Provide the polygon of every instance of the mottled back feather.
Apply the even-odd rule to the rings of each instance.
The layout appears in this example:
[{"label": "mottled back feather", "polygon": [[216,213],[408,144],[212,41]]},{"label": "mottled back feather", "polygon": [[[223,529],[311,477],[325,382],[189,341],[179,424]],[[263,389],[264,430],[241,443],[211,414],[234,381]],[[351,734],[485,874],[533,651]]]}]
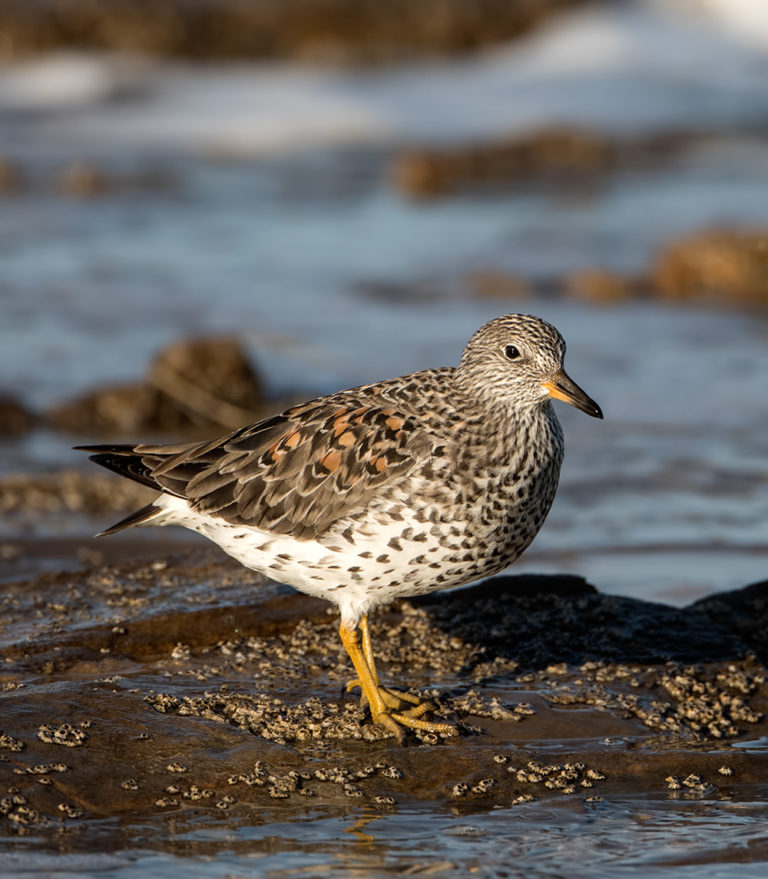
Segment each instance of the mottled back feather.
[{"label": "mottled back feather", "polygon": [[[397,383],[384,383],[343,392],[293,407],[282,414],[241,429],[212,442],[165,445],[146,444],[110,448],[110,452],[93,456],[98,463],[176,496],[187,499],[195,511],[220,517],[228,522],[259,527],[301,539],[313,539],[326,533],[334,524],[370,502],[378,487],[395,485],[431,454],[430,435],[396,393],[387,395],[388,384],[396,391]],[[432,370],[440,375],[451,370]]]}]

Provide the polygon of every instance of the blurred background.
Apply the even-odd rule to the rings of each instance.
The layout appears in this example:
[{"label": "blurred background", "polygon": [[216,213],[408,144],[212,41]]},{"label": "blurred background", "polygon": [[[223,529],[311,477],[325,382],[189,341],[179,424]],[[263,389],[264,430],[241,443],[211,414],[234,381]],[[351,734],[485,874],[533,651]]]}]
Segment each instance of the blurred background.
[{"label": "blurred background", "polygon": [[768,392],[768,6],[761,0],[420,0],[131,0],[5,0],[0,6],[0,511],[0,578],[191,546],[194,536],[154,528],[96,542],[89,536],[142,502],[141,489],[100,472],[70,448],[74,443],[213,436],[305,397],[429,366],[455,364],[468,337],[486,319],[512,310],[536,313],[555,323],[569,342],[568,371],[605,409],[603,424],[560,406],[568,443],[560,493],[543,532],[517,569],[581,573],[602,590],[677,604],[766,577]]}]

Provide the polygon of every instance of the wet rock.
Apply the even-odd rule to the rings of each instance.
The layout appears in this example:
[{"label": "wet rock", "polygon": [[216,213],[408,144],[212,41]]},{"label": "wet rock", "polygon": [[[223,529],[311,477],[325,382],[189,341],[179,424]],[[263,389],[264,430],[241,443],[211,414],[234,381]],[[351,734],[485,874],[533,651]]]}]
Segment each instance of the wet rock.
[{"label": "wet rock", "polygon": [[472,273],[468,279],[469,287],[472,295],[477,298],[484,299],[496,299],[510,301],[518,301],[526,299],[532,294],[531,283],[522,277],[499,271],[487,270],[479,270]]},{"label": "wet rock", "polygon": [[0,194],[5,195],[15,194],[23,188],[24,182],[24,177],[20,169],[15,163],[10,160],[0,156]]},{"label": "wet rock", "polygon": [[569,127],[560,127],[540,130],[525,134],[455,146],[415,148],[404,151],[392,162],[391,175],[395,186],[405,195],[414,198],[431,198],[448,196],[465,192],[494,194],[505,190],[545,184],[565,193],[580,196],[606,181],[606,176],[625,169],[647,169],[669,164],[670,160],[690,149],[722,136],[717,130],[672,130],[631,138],[611,137],[601,132]]},{"label": "wet rock", "polygon": [[198,59],[287,57],[329,61],[381,62],[427,54],[461,53],[518,36],[558,10],[577,5],[580,0],[545,0],[511,3],[500,0],[422,0],[417,6],[408,0],[391,0],[386,5],[368,0],[261,0],[257,3],[244,3],[239,0],[161,0],[137,5],[133,0],[70,0],[64,6],[57,0],[6,0],[0,7],[0,31],[4,36],[4,53],[8,57],[66,47],[106,49],[150,55],[171,55]]},{"label": "wet rock", "polygon": [[229,337],[186,340],[169,346],[159,353],[149,369],[148,382],[165,397],[174,402],[191,424],[202,425],[215,424],[234,428],[250,422],[263,403],[261,383],[238,340]]},{"label": "wet rock", "polygon": [[765,751],[725,746],[766,735],[766,668],[752,650],[761,622],[745,623],[763,599],[764,584],[681,609],[604,595],[578,577],[500,577],[476,587],[398,604],[371,615],[371,629],[380,672],[387,681],[431,698],[436,714],[463,725],[458,739],[413,734],[404,748],[371,723],[355,697],[344,689],[353,672],[337,636],[337,615],[325,604],[269,582],[210,549],[147,562],[122,563],[6,584],[0,602],[3,715],[0,736],[0,824],[7,833],[32,824],[41,835],[70,821],[86,825],[116,815],[114,844],[123,844],[165,813],[173,815],[175,832],[192,827],[266,823],[322,814],[345,814],[354,803],[375,811],[420,802],[466,811],[514,806],[541,799],[588,802],[630,792],[691,799],[732,797],[739,786],[759,783],[768,769]]},{"label": "wet rock", "polygon": [[0,436],[17,436],[27,432],[37,425],[38,421],[37,417],[32,413],[17,399],[13,396],[0,393]]},{"label": "wet rock", "polygon": [[98,196],[140,192],[155,192],[172,188],[174,178],[162,170],[146,170],[128,173],[111,171],[86,161],[76,161],[64,168],[57,177],[56,189],[62,194],[78,198],[93,198]]},{"label": "wet rock", "polygon": [[651,283],[658,295],[666,299],[737,305],[768,305],[768,229],[750,231],[720,230],[700,232],[684,238],[665,247],[657,258],[652,269]]},{"label": "wet rock", "polygon": [[101,433],[112,433],[125,435],[144,430],[150,431],[159,429],[166,417],[161,395],[153,388],[141,383],[110,386],[89,391],[74,399],[54,406],[47,413],[48,420],[53,428],[78,434]]},{"label": "wet rock", "polygon": [[603,305],[621,304],[636,298],[642,290],[642,283],[637,279],[603,269],[590,268],[572,272],[565,279],[564,283],[566,294],[574,298],[593,303]]},{"label": "wet rock", "polygon": [[497,188],[499,184],[525,184],[533,180],[546,180],[566,184],[602,173],[612,165],[613,153],[611,146],[598,135],[574,129],[552,129],[502,141],[460,147],[413,150],[401,154],[393,164],[392,175],[396,186],[406,195],[417,198],[443,196],[469,189]]},{"label": "wet rock", "polygon": [[[719,623],[696,607],[683,609],[600,593],[580,577],[532,575],[506,576],[502,575],[451,596],[450,602],[437,593],[412,600],[413,607],[428,616],[431,626],[474,646],[465,670],[485,673],[494,666],[506,668],[546,668],[559,663],[578,665],[591,661],[658,663],[675,662],[722,661],[749,653],[749,646],[731,629],[731,616]],[[456,661],[461,661],[462,653],[455,653]]]},{"label": "wet rock", "polygon": [[768,663],[768,579],[745,587],[741,589],[722,593],[699,600],[692,607],[703,613],[716,624],[727,621],[728,626],[739,635],[764,663]]},{"label": "wet rock", "polygon": [[67,167],[60,175],[58,185],[59,191],[65,194],[80,197],[92,197],[103,194],[109,190],[108,178],[97,168],[92,163],[78,162]]},{"label": "wet rock", "polygon": [[415,280],[403,281],[387,280],[369,280],[358,282],[356,286],[357,291],[364,297],[389,304],[434,303],[461,296],[461,285],[453,281],[442,278],[427,278]]},{"label": "wet rock", "polygon": [[54,428],[80,434],[111,433],[136,436],[144,432],[180,432],[195,429],[232,429],[256,420],[264,414],[261,384],[238,339],[226,337],[187,340],[172,344],[160,352],[151,365],[145,382],[113,386],[88,392],[74,400],[56,406],[48,412],[48,418]]}]

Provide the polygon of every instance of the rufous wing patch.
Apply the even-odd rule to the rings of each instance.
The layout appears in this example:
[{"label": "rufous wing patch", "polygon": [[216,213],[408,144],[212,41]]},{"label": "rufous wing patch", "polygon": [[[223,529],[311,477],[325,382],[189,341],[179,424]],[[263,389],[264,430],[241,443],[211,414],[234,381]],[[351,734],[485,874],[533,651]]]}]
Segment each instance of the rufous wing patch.
[{"label": "rufous wing patch", "polygon": [[301,432],[297,429],[285,437],[281,445],[290,450],[294,450],[298,446],[301,441]]},{"label": "rufous wing patch", "polygon": [[341,454],[338,449],[333,449],[324,456],[321,461],[321,465],[328,473],[332,473],[339,467],[341,460]]},{"label": "rufous wing patch", "polygon": [[383,473],[387,468],[387,461],[383,454],[372,454],[368,461],[370,469],[378,473]]}]

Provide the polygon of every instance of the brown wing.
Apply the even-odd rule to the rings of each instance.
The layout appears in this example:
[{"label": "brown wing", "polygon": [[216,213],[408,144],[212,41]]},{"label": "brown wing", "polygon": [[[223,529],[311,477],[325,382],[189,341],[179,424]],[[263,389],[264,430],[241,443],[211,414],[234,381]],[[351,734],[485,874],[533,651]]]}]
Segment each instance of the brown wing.
[{"label": "brown wing", "polygon": [[430,438],[414,416],[400,415],[396,405],[380,398],[340,395],[288,409],[284,414],[237,431],[215,442],[174,447],[142,445],[132,449],[157,485],[165,491],[188,499],[196,510],[221,517],[230,522],[257,526],[281,534],[307,539],[322,535],[337,521],[359,509],[374,490],[402,480],[421,461],[430,456]]}]

